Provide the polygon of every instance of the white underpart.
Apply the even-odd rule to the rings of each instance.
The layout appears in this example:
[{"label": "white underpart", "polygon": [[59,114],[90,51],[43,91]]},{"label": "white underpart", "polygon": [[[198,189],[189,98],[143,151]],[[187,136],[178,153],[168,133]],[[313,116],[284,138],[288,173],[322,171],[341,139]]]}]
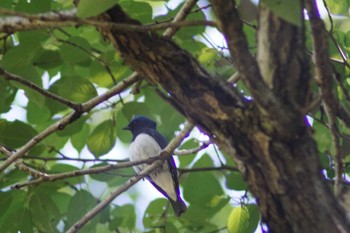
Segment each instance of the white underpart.
[{"label": "white underpart", "polygon": [[[158,156],[162,150],[156,141],[150,136],[146,134],[139,134],[130,145],[129,149],[130,153],[130,161],[134,161],[146,159],[154,156]],[[168,164],[165,162],[162,167],[154,171],[149,175],[153,182],[163,189],[172,200],[177,201],[177,197],[173,182],[171,173],[170,173]],[[146,164],[139,164],[141,165],[133,166],[134,170],[138,173],[146,167],[150,165]]]}]

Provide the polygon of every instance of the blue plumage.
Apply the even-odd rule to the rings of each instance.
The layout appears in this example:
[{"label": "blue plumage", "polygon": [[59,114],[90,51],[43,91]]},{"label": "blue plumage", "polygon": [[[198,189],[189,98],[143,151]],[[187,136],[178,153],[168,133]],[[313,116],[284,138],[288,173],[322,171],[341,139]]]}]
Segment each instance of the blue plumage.
[{"label": "blue plumage", "polygon": [[[136,116],[131,121],[124,129],[132,131],[133,138],[129,148],[130,152],[130,160],[133,161],[144,159],[159,155],[162,150],[166,147],[168,143],[164,136],[159,133],[156,129],[156,122],[144,116]],[[171,155],[167,160],[162,167],[150,173],[147,178],[157,190],[161,192],[164,196],[168,198],[172,205],[176,215],[179,216],[186,210],[186,206],[180,196],[179,190],[179,186],[176,167],[173,157]],[[148,164],[143,164],[139,165],[133,167],[138,173],[145,168]]]}]

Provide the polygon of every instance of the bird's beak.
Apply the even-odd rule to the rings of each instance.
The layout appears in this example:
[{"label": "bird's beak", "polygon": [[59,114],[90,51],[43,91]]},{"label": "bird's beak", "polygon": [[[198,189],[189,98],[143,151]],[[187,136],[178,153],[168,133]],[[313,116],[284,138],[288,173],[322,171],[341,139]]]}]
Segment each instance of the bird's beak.
[{"label": "bird's beak", "polygon": [[128,126],[121,128],[124,130],[130,130],[130,127]]}]

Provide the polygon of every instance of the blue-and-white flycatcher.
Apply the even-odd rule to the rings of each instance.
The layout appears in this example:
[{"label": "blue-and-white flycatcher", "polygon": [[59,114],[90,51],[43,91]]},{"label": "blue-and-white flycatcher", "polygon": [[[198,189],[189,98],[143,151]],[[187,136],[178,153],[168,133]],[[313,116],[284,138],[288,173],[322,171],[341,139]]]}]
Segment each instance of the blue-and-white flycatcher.
[{"label": "blue-and-white flycatcher", "polygon": [[[145,116],[135,116],[124,129],[131,131],[133,136],[132,141],[129,147],[130,159],[132,161],[141,160],[160,155],[161,151],[166,147],[168,143],[164,136],[157,131],[156,124],[157,123]],[[186,205],[180,196],[178,178],[176,166],[173,158],[171,155],[164,163],[161,167],[151,172],[147,177],[151,184],[167,198],[168,198],[175,212],[176,216],[180,216],[186,209]],[[148,166],[148,164],[142,164],[134,166],[134,170],[138,173]]]}]

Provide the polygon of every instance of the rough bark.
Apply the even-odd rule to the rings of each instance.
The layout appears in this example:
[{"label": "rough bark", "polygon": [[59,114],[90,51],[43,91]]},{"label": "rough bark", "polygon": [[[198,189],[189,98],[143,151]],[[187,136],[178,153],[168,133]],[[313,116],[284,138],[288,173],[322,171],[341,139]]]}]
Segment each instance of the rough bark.
[{"label": "rough bark", "polygon": [[[248,184],[251,192],[256,196],[261,213],[271,232],[350,232],[350,227],[346,220],[344,212],[327,185],[321,172],[321,167],[316,146],[310,128],[306,123],[304,114],[300,110],[306,103],[310,75],[308,62],[305,62],[302,29],[287,24],[266,11],[261,16],[266,18],[270,24],[277,26],[264,29],[273,34],[264,36],[274,40],[287,39],[275,45],[273,40],[265,52],[269,54],[266,59],[275,66],[272,73],[260,72],[265,61],[257,63],[248,51],[237,13],[233,1],[214,1],[213,5],[220,21],[236,66],[253,95],[254,101],[248,100],[238,94],[232,85],[221,79],[213,77],[188,53],[168,39],[151,33],[101,30],[121,54],[127,63],[151,83],[161,85],[168,93],[173,104],[180,112],[203,130],[236,161]],[[108,11],[104,19],[119,23],[140,23],[126,16],[121,7],[117,6]]]}]

